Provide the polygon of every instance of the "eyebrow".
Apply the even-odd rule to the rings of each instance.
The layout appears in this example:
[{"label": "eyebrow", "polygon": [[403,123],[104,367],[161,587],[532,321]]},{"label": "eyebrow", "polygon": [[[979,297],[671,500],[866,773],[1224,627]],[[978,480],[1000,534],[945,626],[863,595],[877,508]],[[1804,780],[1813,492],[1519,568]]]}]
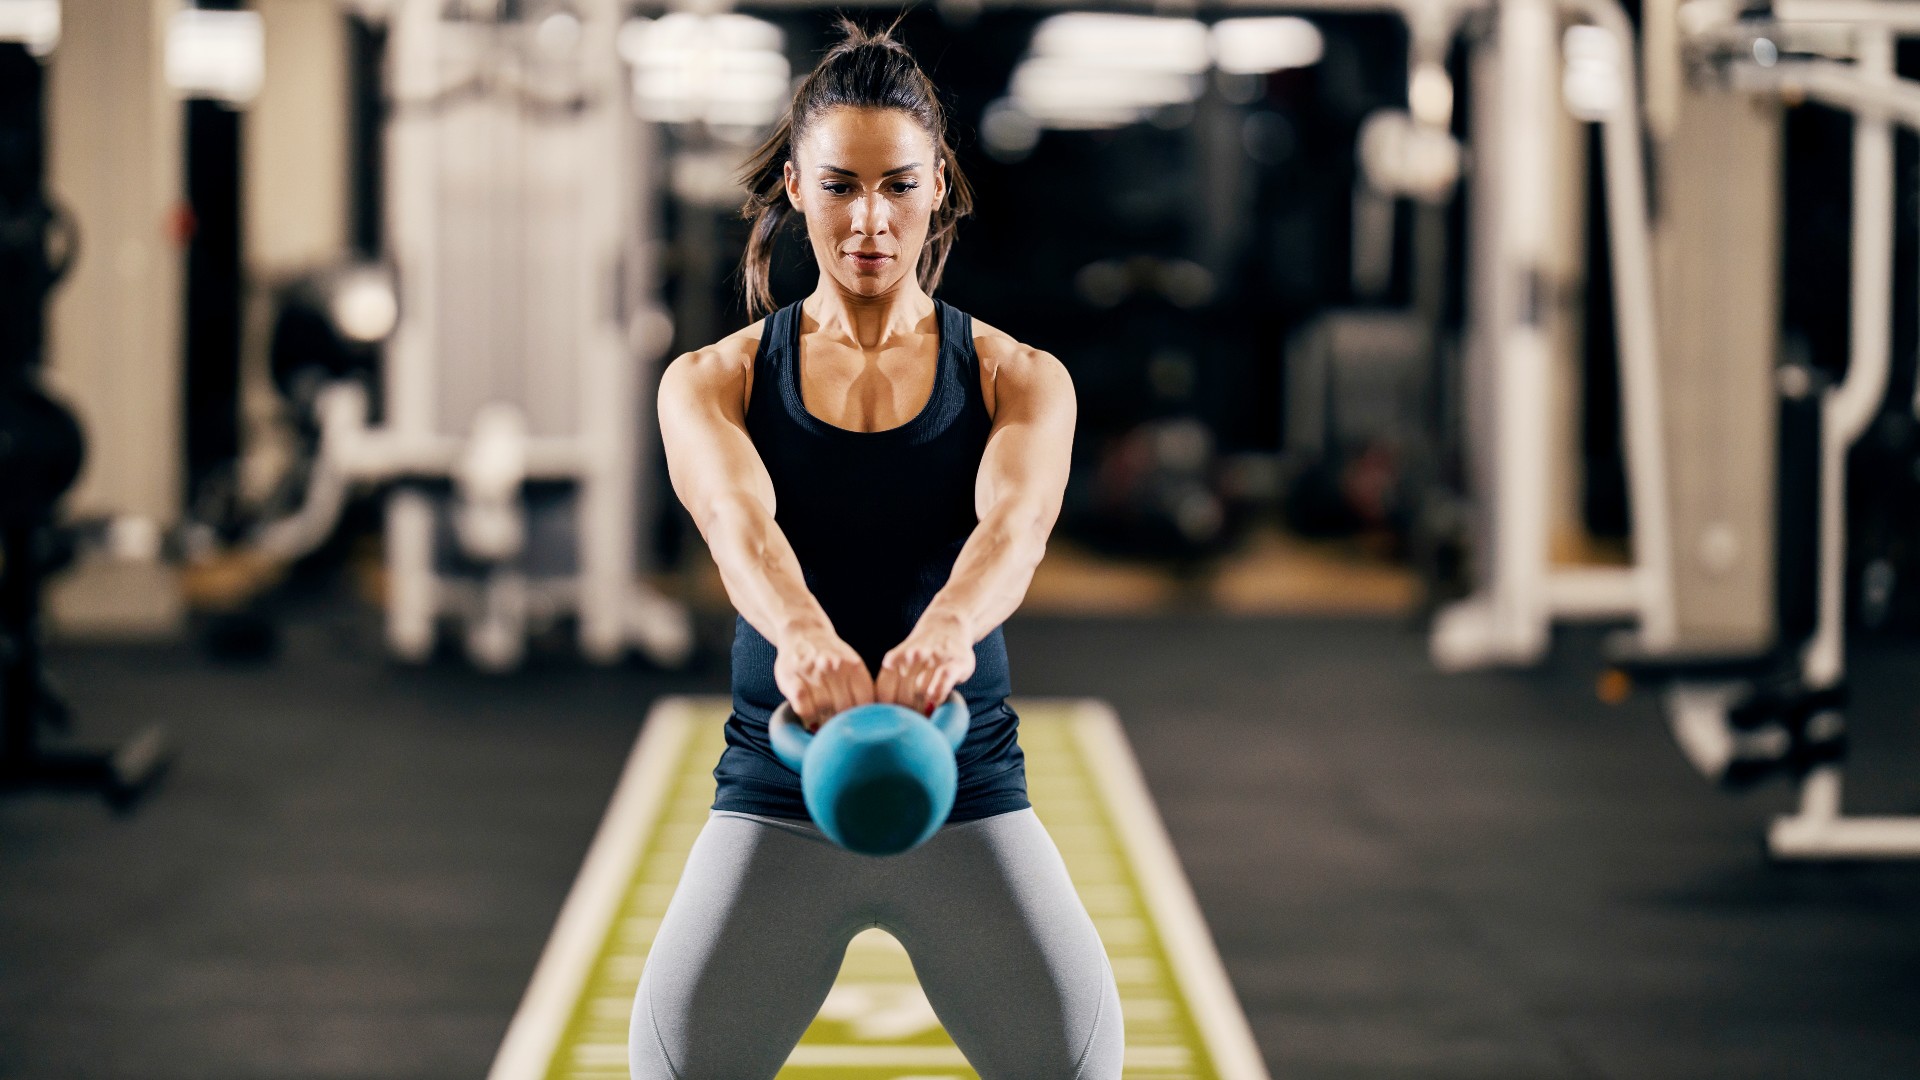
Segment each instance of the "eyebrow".
[{"label": "eyebrow", "polygon": [[[922,167],[920,162],[913,162],[884,171],[881,176],[886,177],[910,171]],[[851,170],[832,165],[821,164],[818,169],[850,177],[857,177],[857,173]]]}]

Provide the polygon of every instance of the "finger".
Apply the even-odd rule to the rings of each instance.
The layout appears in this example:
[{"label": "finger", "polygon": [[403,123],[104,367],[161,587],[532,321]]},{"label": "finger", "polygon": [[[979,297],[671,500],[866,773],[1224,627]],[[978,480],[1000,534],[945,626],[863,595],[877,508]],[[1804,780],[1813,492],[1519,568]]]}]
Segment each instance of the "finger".
[{"label": "finger", "polygon": [[813,711],[809,696],[803,690],[789,696],[788,701],[791,715],[800,723],[804,730],[811,732],[815,726],[812,719]]},{"label": "finger", "polygon": [[857,661],[852,663],[846,663],[837,668],[831,681],[834,712],[836,716],[860,704],[858,683],[859,675],[865,671]]},{"label": "finger", "polygon": [[870,704],[876,701],[876,688],[874,678],[863,661],[857,661],[853,668],[853,706]]},{"label": "finger", "polygon": [[888,697],[889,702],[908,708],[916,707],[916,692],[913,685],[918,675],[919,666],[917,662],[910,662],[903,665],[895,682],[891,693]]},{"label": "finger", "polygon": [[874,692],[875,700],[881,702],[898,702],[901,685],[901,677],[890,656],[889,660],[884,662],[879,675],[875,681]]}]

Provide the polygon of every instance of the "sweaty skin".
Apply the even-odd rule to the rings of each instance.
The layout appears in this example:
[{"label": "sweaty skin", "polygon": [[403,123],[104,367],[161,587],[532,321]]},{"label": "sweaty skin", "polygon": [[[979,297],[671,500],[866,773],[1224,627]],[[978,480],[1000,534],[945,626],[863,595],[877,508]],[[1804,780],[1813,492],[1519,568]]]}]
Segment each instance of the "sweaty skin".
[{"label": "sweaty skin", "polygon": [[[869,673],[857,652],[837,635],[823,609],[806,588],[798,559],[776,523],[773,484],[746,431],[745,416],[762,322],[751,324],[714,345],[679,356],[665,371],[657,400],[672,485],[705,539],[735,610],[776,647],[775,682],[809,730],[848,708],[880,700],[928,712],[974,672],[973,646],[1019,608],[1059,512],[1068,472],[1076,409],[1072,382],[1057,358],[974,319],[982,392],[994,422],[975,482],[976,523],[949,577],[903,641],[884,656],[878,673]],[[936,373],[938,335],[932,299],[920,288],[916,271],[934,208],[946,195],[946,179],[932,139],[908,113],[891,109],[833,108],[815,119],[784,169],[787,198],[804,219],[821,277],[801,308],[802,397],[808,412],[823,422],[855,431],[879,431],[906,423],[926,404]]]}]

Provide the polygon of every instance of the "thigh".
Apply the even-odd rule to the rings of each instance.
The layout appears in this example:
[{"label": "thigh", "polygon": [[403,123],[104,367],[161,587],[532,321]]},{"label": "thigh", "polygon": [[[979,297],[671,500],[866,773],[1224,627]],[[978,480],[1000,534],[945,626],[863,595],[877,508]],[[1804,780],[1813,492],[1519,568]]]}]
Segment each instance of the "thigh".
[{"label": "thigh", "polygon": [[1049,835],[1030,809],[945,828],[890,875],[889,905],[883,919],[908,950],[927,996],[952,1038],[984,1080],[1117,1080],[1121,1070],[1123,1027],[1116,985],[1105,950]]},{"label": "thigh", "polygon": [[648,956],[636,997],[629,1042],[633,1080],[752,1080],[774,1076],[818,1010],[832,984],[853,933],[872,921],[861,914],[857,868],[842,865],[851,858],[814,831],[721,813],[711,816],[696,841]]}]

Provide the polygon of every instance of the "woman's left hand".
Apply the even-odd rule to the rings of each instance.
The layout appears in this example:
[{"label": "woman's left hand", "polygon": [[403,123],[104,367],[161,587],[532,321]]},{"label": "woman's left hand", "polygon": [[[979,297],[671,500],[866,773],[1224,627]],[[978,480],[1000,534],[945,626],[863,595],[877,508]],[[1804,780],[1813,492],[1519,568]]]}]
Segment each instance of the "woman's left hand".
[{"label": "woman's left hand", "polygon": [[971,677],[975,668],[973,645],[959,619],[929,611],[918,622],[908,637],[884,656],[875,683],[875,701],[897,704],[929,714],[951,694],[955,687]]}]

